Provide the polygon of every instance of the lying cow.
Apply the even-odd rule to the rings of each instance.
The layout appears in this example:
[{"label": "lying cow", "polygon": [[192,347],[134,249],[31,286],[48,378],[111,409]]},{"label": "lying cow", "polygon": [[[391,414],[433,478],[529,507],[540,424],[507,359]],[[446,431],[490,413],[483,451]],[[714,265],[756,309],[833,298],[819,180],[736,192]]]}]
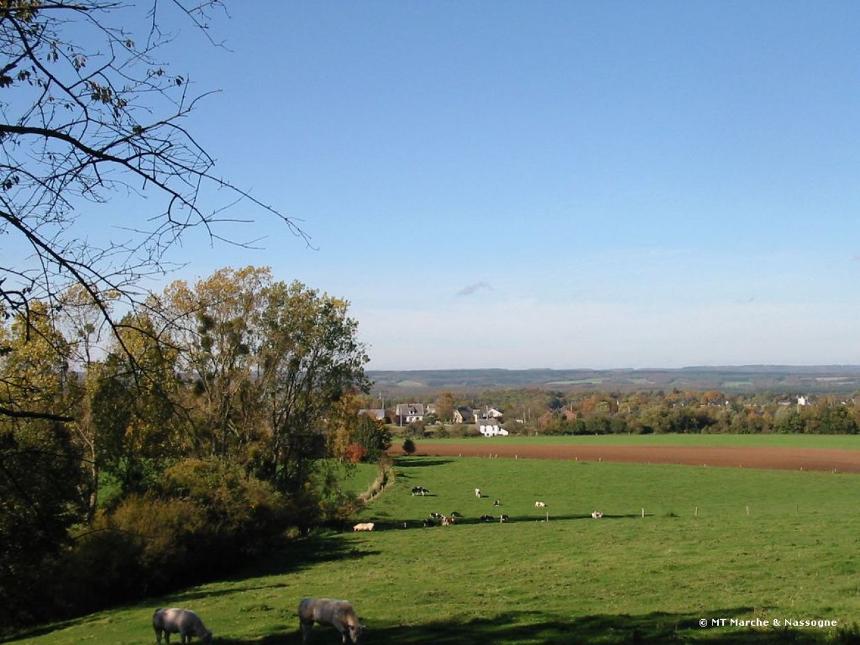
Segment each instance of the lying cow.
[{"label": "lying cow", "polygon": [[162,635],[166,636],[165,640],[169,645],[171,633],[179,633],[181,644],[191,643],[191,639],[194,635],[204,643],[208,644],[212,642],[212,633],[205,626],[200,618],[192,611],[185,609],[171,608],[161,609],[155,611],[153,615],[153,625],[158,645],[162,643]]},{"label": "lying cow", "polygon": [[443,516],[442,518],[441,525],[444,526],[451,526],[455,524],[456,520],[457,519],[453,516]]},{"label": "lying cow", "polygon": [[299,603],[298,612],[302,634],[302,643],[308,643],[314,622],[330,624],[335,627],[342,636],[342,643],[358,643],[364,626],[360,624],[359,619],[350,602],[343,600],[336,600],[325,598],[305,598]]},{"label": "lying cow", "polygon": [[486,515],[486,514],[480,516],[480,521],[485,522],[490,522],[495,521],[495,517],[491,515]]},{"label": "lying cow", "polygon": [[375,526],[374,522],[368,522],[366,523],[359,523],[353,526],[353,532],[364,531],[373,531]]},{"label": "lying cow", "polygon": [[418,495],[424,496],[430,493],[429,490],[421,486],[416,486],[411,489],[411,493],[413,496]]},{"label": "lying cow", "polygon": [[503,523],[509,521],[510,517],[506,514],[502,514],[499,518],[500,523]]},{"label": "lying cow", "polygon": [[599,511],[593,511],[591,515],[592,518],[597,519],[603,518],[603,513]]}]

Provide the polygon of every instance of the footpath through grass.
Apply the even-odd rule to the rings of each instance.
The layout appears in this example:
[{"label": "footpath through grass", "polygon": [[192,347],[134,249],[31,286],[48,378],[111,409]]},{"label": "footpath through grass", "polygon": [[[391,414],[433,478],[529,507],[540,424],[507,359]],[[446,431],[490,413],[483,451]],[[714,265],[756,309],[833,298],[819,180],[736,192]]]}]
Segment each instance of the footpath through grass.
[{"label": "footpath through grass", "polygon": [[[360,518],[379,523],[373,533],[326,534],[274,555],[232,579],[192,588],[171,596],[85,617],[19,642],[61,645],[86,642],[136,645],[155,641],[148,621],[158,606],[184,606],[198,611],[223,645],[300,643],[295,609],[301,596],[325,596],[351,599],[368,626],[367,643],[511,643],[748,642],[767,643],[825,641],[841,636],[834,627],[795,631],[772,626],[772,620],[836,620],[842,627],[860,619],[860,477],[843,474],[536,460],[412,458],[398,460],[396,482]],[[463,522],[453,527],[421,528],[421,520],[431,512],[463,514]],[[699,627],[699,620],[724,619],[769,621],[768,628]],[[316,627],[313,643],[338,642],[334,631]],[[477,521],[480,514],[509,514],[509,523]],[[409,491],[416,484],[429,488],[433,495],[413,498]],[[550,522],[534,505],[535,500],[546,501]],[[593,509],[605,512],[603,520],[590,519]],[[475,498],[474,488],[481,487],[484,497]]]}]

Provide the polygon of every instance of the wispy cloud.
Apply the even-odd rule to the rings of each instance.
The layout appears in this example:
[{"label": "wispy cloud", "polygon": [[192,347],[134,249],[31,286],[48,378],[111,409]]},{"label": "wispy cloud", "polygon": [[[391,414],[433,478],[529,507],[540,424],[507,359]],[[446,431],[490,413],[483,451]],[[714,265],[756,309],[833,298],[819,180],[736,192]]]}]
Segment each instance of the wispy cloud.
[{"label": "wispy cloud", "polygon": [[476,283],[470,284],[457,291],[456,296],[469,296],[474,294],[479,291],[484,290],[493,290],[493,288],[490,284],[485,281],[481,281]]}]

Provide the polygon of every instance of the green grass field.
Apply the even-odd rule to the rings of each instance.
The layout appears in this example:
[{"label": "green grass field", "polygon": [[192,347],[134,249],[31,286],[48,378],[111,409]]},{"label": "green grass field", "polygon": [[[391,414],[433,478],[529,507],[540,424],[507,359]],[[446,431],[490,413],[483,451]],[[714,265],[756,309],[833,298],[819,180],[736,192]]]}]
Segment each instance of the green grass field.
[{"label": "green grass field", "polygon": [[[350,598],[368,626],[367,643],[487,643],[766,642],[829,640],[838,637],[836,628],[786,632],[781,628],[698,627],[699,619],[831,619],[846,627],[860,618],[860,477],[842,474],[536,460],[411,458],[398,460],[396,481],[360,518],[378,522],[380,530],[370,533],[328,533],[275,555],[232,578],[75,620],[19,642],[53,645],[91,642],[125,644],[155,642],[148,622],[154,607],[183,606],[197,610],[216,635],[216,642],[228,645],[299,643],[295,607],[303,595]],[[422,528],[420,522],[430,512],[461,513],[465,520],[457,526]],[[339,642],[334,630],[316,627],[313,643]],[[511,515],[510,523],[480,523],[477,516],[501,512]],[[417,484],[431,489],[432,496],[412,497],[408,490]],[[533,506],[536,499],[546,501],[550,522]],[[592,509],[605,512],[604,520],[590,519]],[[476,499],[473,488],[480,487],[487,497]],[[499,510],[491,505],[496,497],[503,503]]]},{"label": "green grass field", "polygon": [[815,435],[793,434],[747,434],[743,435],[723,434],[669,434],[627,435],[576,435],[527,437],[517,436],[487,438],[479,437],[435,439],[416,439],[419,450],[422,444],[445,443],[452,444],[464,441],[503,444],[572,445],[690,446],[697,447],[779,447],[860,450],[860,435]]}]

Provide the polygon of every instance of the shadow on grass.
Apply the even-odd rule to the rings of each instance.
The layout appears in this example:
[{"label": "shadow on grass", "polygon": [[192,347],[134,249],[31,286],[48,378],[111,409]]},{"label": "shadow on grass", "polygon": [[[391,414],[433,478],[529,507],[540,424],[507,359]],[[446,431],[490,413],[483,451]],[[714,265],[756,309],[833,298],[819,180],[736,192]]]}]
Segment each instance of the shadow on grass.
[{"label": "shadow on grass", "polygon": [[[505,522],[499,522],[499,515],[494,515],[495,520],[489,521],[482,520],[478,517],[457,517],[455,526],[464,525],[484,525],[522,523],[546,523],[546,517],[537,515],[509,515]],[[388,519],[388,515],[380,512],[379,517],[384,519],[375,522],[375,531],[399,530],[410,529],[435,528],[438,524],[426,528],[423,524],[423,520],[409,519]],[[641,519],[641,515],[637,513],[631,514],[606,514],[599,520],[595,520],[590,514],[583,514],[549,515],[549,523],[579,520],[602,521],[624,519]],[[651,516],[646,513],[646,517]]]},{"label": "shadow on grass", "polygon": [[[825,642],[826,634],[775,629],[769,631],[745,629],[732,631],[728,628],[699,628],[699,615],[656,612],[637,616],[619,615],[595,615],[570,619],[533,612],[510,612],[496,616],[462,622],[434,622],[411,626],[370,624],[361,642],[368,645],[388,643],[409,644],[430,643],[444,645],[485,645],[489,643],[571,644],[582,643],[618,644],[627,643],[676,643],[689,642],[714,643],[748,643],[765,644]],[[301,637],[297,629],[256,639],[240,639],[220,638],[217,642],[223,645],[284,645],[301,643]],[[333,628],[315,626],[310,644],[339,642],[339,638]],[[711,611],[709,615],[724,618],[749,617],[753,610],[746,607]],[[828,642],[853,642],[849,633],[846,638]]]},{"label": "shadow on grass", "polygon": [[230,576],[222,578],[218,583],[229,585],[228,589],[197,589],[164,597],[170,601],[195,599],[226,595],[254,590],[286,587],[286,583],[254,584],[255,580],[264,577],[278,576],[299,571],[325,562],[348,561],[355,561],[369,555],[379,555],[380,551],[360,548],[356,543],[347,540],[344,534],[327,532],[307,537],[288,544],[284,549],[268,553]]},{"label": "shadow on grass", "polygon": [[0,643],[8,641],[41,636],[61,629],[84,626],[92,622],[101,622],[104,617],[103,612],[113,609],[128,608],[178,606],[197,599],[225,596],[257,590],[281,588],[288,585],[282,582],[260,583],[262,577],[275,576],[295,572],[324,562],[341,561],[356,561],[368,555],[379,555],[379,551],[361,548],[356,543],[347,540],[345,535],[332,532],[328,532],[289,542],[281,549],[270,552],[238,570],[231,575],[219,578],[216,587],[210,588],[204,586],[143,599],[138,602],[107,608],[99,612],[35,627],[0,637]]},{"label": "shadow on grass", "polygon": [[393,460],[396,467],[409,468],[416,468],[437,466],[452,463],[454,459],[444,458],[416,457],[397,457]]}]

